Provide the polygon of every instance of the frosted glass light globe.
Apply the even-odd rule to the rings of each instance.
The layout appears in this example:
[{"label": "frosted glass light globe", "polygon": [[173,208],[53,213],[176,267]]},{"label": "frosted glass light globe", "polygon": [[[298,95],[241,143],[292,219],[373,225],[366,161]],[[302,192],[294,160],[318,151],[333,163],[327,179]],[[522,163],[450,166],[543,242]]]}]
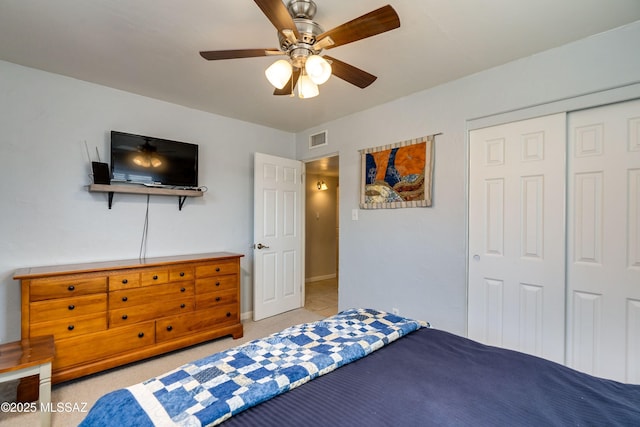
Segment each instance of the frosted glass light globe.
[{"label": "frosted glass light globe", "polygon": [[275,62],[265,70],[265,74],[268,80],[272,85],[278,89],[282,89],[287,83],[291,77],[292,73],[292,66],[288,60],[281,59]]},{"label": "frosted glass light globe", "polygon": [[299,98],[305,99],[314,97],[319,94],[319,90],[317,85],[311,80],[309,76],[303,74],[298,81],[298,90]]},{"label": "frosted glass light globe", "polygon": [[307,58],[305,65],[305,69],[307,74],[313,82],[317,85],[323,84],[328,80],[331,75],[332,71],[331,65],[322,57],[318,55],[312,55]]}]

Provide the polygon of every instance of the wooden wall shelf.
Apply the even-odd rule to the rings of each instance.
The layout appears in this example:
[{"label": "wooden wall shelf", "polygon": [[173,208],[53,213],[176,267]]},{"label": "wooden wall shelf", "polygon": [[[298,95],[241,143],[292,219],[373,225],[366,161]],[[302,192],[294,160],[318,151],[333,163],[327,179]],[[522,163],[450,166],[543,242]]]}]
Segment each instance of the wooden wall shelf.
[{"label": "wooden wall shelf", "polygon": [[149,187],[142,185],[117,185],[95,184],[91,184],[88,188],[90,192],[97,192],[108,193],[108,206],[110,210],[112,206],[114,193],[135,194],[151,195],[174,196],[178,196],[178,202],[179,210],[181,210],[187,197],[202,197],[204,193],[203,191],[195,190],[188,190],[164,188],[153,187]]}]

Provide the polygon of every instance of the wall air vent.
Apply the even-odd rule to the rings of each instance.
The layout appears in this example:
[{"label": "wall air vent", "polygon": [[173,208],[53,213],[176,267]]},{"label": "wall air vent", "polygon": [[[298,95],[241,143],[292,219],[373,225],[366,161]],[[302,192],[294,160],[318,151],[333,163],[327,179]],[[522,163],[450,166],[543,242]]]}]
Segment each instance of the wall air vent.
[{"label": "wall air vent", "polygon": [[322,146],[328,145],[327,135],[327,131],[326,130],[309,136],[309,149],[314,149],[319,147]]}]

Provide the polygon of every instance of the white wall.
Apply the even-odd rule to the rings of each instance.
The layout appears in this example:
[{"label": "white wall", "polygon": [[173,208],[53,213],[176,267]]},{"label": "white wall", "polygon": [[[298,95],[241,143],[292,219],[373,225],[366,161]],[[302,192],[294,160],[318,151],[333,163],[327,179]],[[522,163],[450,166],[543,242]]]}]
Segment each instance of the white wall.
[{"label": "white wall", "polygon": [[246,254],[242,261],[242,312],[252,311],[251,281],[253,218],[253,153],[257,151],[285,157],[295,157],[293,134],[194,110],[112,89],[0,61],[0,342],[20,339],[20,283],[11,279],[15,270],[20,267],[138,258],[146,208],[146,196],[115,195],[112,210],[107,209],[106,194],[88,193],[90,168],[84,144],[86,140],[93,157],[97,146],[103,161],[109,158],[109,131],[116,130],[200,144],[200,165],[199,182],[210,190],[201,198],[188,198],[182,211],[178,211],[177,198],[152,196],[150,201],[147,257],[215,251],[228,251]]},{"label": "white wall", "polygon": [[[338,120],[327,123],[296,135],[299,160],[340,152],[340,222],[339,309],[361,306],[390,310],[395,307],[403,314],[430,321],[436,327],[460,334],[466,334],[466,213],[467,127],[471,119],[552,102],[561,99],[640,82],[640,22],[517,61]],[[435,140],[434,207],[390,210],[360,210],[358,222],[351,219],[352,209],[358,208],[360,177],[359,149],[397,142],[439,132],[444,133]],[[328,129],[328,146],[308,151],[309,134]],[[613,90],[620,98],[640,96],[637,85]],[[590,97],[588,102],[608,102],[608,92]]]}]

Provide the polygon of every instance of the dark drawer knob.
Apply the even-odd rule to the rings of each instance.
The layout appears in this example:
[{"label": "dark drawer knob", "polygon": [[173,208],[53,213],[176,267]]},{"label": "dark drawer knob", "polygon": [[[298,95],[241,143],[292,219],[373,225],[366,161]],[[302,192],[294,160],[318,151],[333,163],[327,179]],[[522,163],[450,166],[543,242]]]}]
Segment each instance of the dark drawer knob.
[{"label": "dark drawer knob", "polygon": [[74,330],[74,325],[69,325],[67,329],[70,331]]},{"label": "dark drawer knob", "polygon": [[122,314],[122,319],[125,320],[129,317],[127,316],[129,315],[125,314],[123,316]]},{"label": "dark drawer knob", "polygon": [[139,338],[143,338],[144,336],[144,332],[139,332],[138,336]]},{"label": "dark drawer knob", "polygon": [[184,277],[185,275],[185,273],[184,272],[180,272],[179,275],[180,277]]},{"label": "dark drawer knob", "polygon": [[167,332],[168,331],[172,331],[173,327],[170,325],[166,327]]},{"label": "dark drawer knob", "polygon": [[75,305],[71,304],[73,305],[69,305],[68,308],[69,310],[73,310],[75,309]]},{"label": "dark drawer knob", "polygon": [[182,309],[186,307],[186,306],[183,302],[180,306],[181,309],[182,307]]},{"label": "dark drawer knob", "polygon": [[158,280],[158,276],[156,275],[154,275],[153,278],[153,280]]},{"label": "dark drawer knob", "polygon": [[215,286],[219,287],[220,286],[220,282],[219,281],[215,283]]},{"label": "dark drawer knob", "polygon": [[220,270],[220,267],[216,267],[215,271],[218,272],[220,272],[221,268]]},{"label": "dark drawer knob", "polygon": [[215,301],[218,302],[221,300],[221,297],[216,297]]},{"label": "dark drawer knob", "polygon": [[227,312],[226,315],[227,317],[231,317],[231,313],[229,312]]},{"label": "dark drawer knob", "polygon": [[128,279],[123,279],[122,282],[122,284],[127,284],[128,283]]},{"label": "dark drawer knob", "polygon": [[128,297],[124,296],[123,298],[122,296],[122,301],[124,302],[128,301]]},{"label": "dark drawer knob", "polygon": [[187,289],[183,287],[179,290],[182,292],[185,292],[186,290]]},{"label": "dark drawer knob", "polygon": [[69,291],[73,291],[75,290],[75,286],[73,285],[69,285],[68,288]]}]

